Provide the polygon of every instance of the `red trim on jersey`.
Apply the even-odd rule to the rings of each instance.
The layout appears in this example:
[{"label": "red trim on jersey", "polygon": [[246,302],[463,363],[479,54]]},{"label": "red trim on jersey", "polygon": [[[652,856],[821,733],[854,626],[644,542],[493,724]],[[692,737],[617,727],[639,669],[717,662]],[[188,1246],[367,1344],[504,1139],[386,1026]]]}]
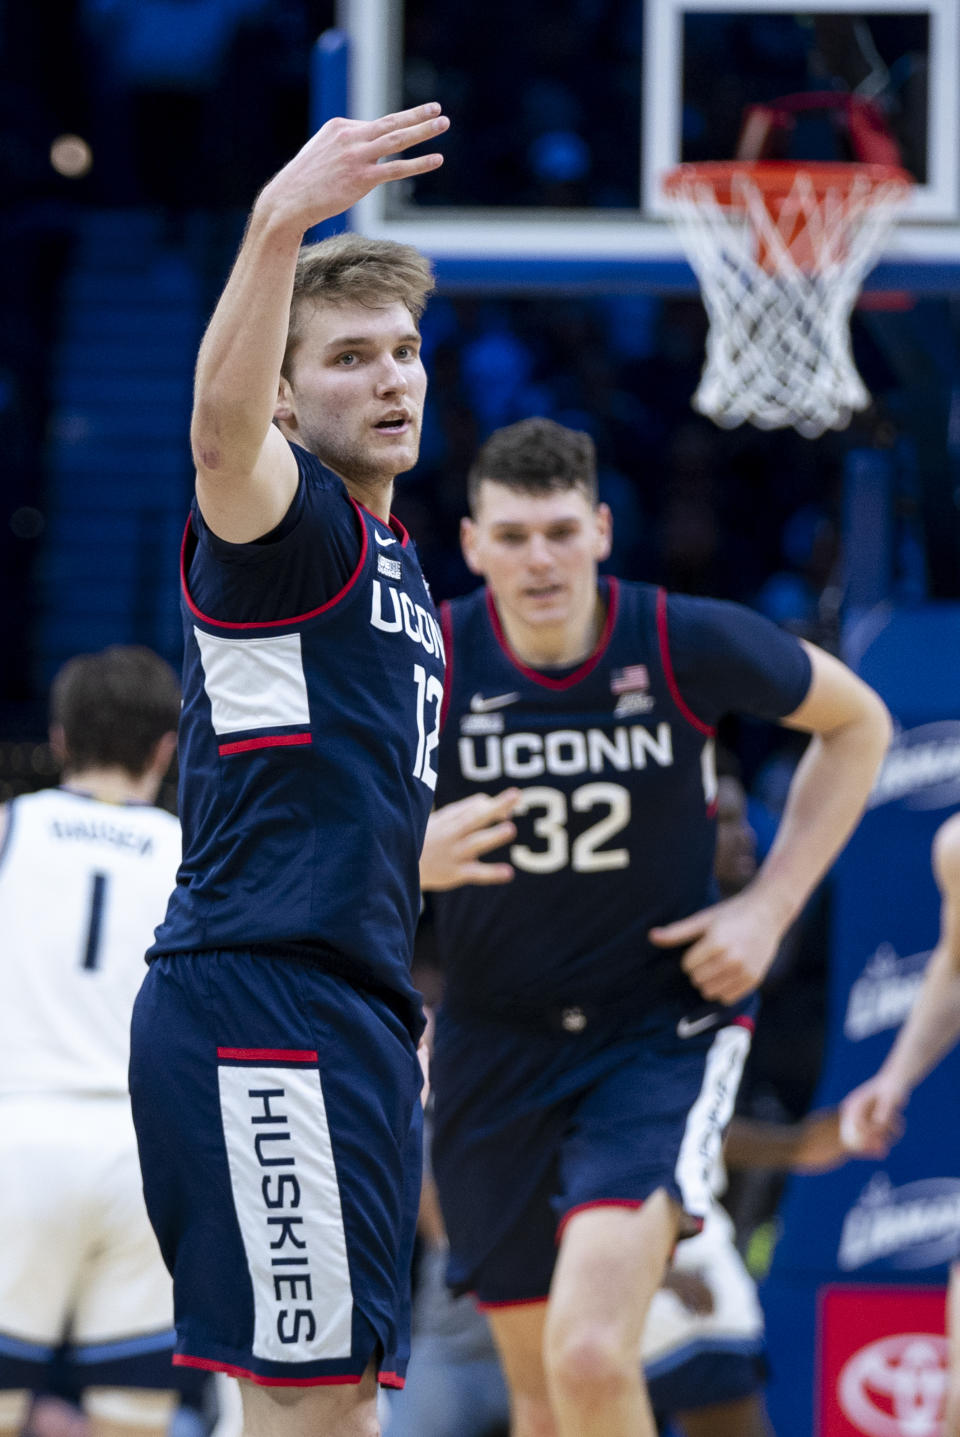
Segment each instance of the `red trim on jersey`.
[{"label": "red trim on jersey", "polygon": [[640,1209],[644,1204],[645,1199],[612,1199],[599,1199],[585,1202],[574,1207],[567,1212],[559,1222],[556,1232],[556,1241],[558,1245],[566,1227],[572,1218],[581,1212],[597,1208],[614,1207],[628,1209]]},{"label": "red trim on jersey", "polygon": [[317,608],[289,618],[251,622],[220,621],[206,615],[194,604],[187,585],[185,565],[187,539],[191,529],[191,521],[188,516],[181,545],[180,559],[181,586],[189,611],[203,622],[216,628],[235,630],[265,629],[292,625],[312,619],[333,607],[343,600],[356,582],[364,566],[369,548],[369,536],[367,528],[360,514],[361,507],[352,497],[348,496],[356,512],[361,531],[361,552],[355,569],[343,587],[333,597]]},{"label": "red trim on jersey", "polygon": [[714,819],[717,817],[719,806],[718,799],[714,799],[707,805],[706,814],[709,819]]},{"label": "red trim on jersey", "polygon": [[545,1304],[548,1300],[548,1296],[511,1300],[489,1301],[482,1301],[476,1298],[473,1300],[478,1311],[494,1310],[528,1306],[536,1304]]},{"label": "red trim on jersey", "polygon": [[387,1371],[380,1371],[378,1374],[378,1382],[382,1386],[399,1390],[403,1389],[405,1385],[405,1378],[396,1373]]},{"label": "red trim on jersey", "polygon": [[753,1034],[755,1028],[755,1020],[747,1015],[740,1015],[733,1020],[730,1026],[739,1026],[746,1029]]},{"label": "red trim on jersey", "polygon": [[656,616],[661,662],[671,696],[677,708],[686,721],[700,733],[712,737],[715,733],[715,729],[700,720],[690,709],[682,698],[676,681],[670,656],[667,614],[667,595],[664,589],[660,588],[657,593]]},{"label": "red trim on jersey", "polygon": [[276,1061],[310,1063],[318,1062],[318,1051],[306,1050],[295,1050],[218,1047],[217,1052],[218,1059],[235,1060]]},{"label": "red trim on jersey", "polygon": [[441,631],[444,643],[445,672],[444,677],[444,691],[440,714],[440,730],[442,733],[446,720],[452,695],[453,677],[453,664],[454,638],[452,610],[449,601],[443,601],[440,606],[440,617]]},{"label": "red trim on jersey", "polygon": [[[386,525],[400,541],[402,548],[407,548],[409,541],[409,534],[402,522],[390,512]],[[385,522],[365,505],[357,501],[351,501],[356,503],[358,507],[368,514],[379,523]]]},{"label": "red trim on jersey", "polygon": [[295,734],[272,735],[225,743],[218,746],[218,750],[221,756],[229,755],[264,748],[306,745],[312,743],[312,736],[309,732]]},{"label": "red trim on jersey", "polygon": [[555,691],[566,690],[585,679],[597,666],[610,642],[619,606],[619,585],[617,579],[611,576],[607,581],[609,587],[607,610],[604,626],[596,647],[589,657],[573,673],[562,679],[552,678],[524,664],[511,650],[505,636],[490,590],[486,589],[486,600],[489,618],[496,640],[508,659],[525,677],[546,688]]},{"label": "red trim on jersey", "polygon": [[231,1376],[248,1380],[257,1385],[275,1386],[359,1385],[362,1375],[348,1374],[328,1376],[281,1377],[256,1373],[228,1363],[177,1353],[172,1358],[173,1365],[197,1368],[208,1371],[219,1371]]}]

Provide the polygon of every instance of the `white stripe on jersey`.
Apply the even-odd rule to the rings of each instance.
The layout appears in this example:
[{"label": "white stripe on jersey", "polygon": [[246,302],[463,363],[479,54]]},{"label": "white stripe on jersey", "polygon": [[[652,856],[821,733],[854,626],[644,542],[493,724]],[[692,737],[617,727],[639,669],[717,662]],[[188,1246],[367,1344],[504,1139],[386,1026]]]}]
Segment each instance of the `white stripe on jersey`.
[{"label": "white stripe on jersey", "polygon": [[352,1346],[352,1292],[339,1189],[320,1077],[317,1069],[220,1064],[219,1073],[220,1104],[234,1203],[252,1283],[255,1310],[253,1354],[277,1362],[302,1362],[350,1357]]},{"label": "white stripe on jersey", "polygon": [[144,955],[174,885],[180,853],[180,825],[169,813],[144,805],[112,805],[60,789],[19,797],[8,806],[9,828],[0,868],[0,1093],[126,1093],[132,1004],[145,973]]},{"label": "white stripe on jersey", "polygon": [[264,638],[233,640],[211,635],[194,626],[204,674],[204,687],[210,702],[214,732],[221,734],[270,727],[310,724],[309,704],[299,633]]}]

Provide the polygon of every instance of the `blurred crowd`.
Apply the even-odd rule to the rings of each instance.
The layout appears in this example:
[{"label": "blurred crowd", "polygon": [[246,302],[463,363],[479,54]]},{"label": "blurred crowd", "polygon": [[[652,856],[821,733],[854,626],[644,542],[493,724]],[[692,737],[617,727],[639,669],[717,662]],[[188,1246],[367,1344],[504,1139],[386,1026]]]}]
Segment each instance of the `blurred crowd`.
[{"label": "blurred crowd", "polygon": [[[6,316],[0,348],[0,427],[5,457],[0,534],[0,599],[29,619],[32,572],[45,527],[44,443],[50,424],[50,379],[63,275],[68,273],[78,219],[87,208],[156,210],[167,250],[196,271],[211,306],[239,240],[243,217],[259,185],[300,142],[307,128],[310,41],[335,20],[333,0],[59,0],[48,8],[43,48],[22,6],[5,5],[0,43],[6,132],[1,168],[9,214],[0,239],[0,296]],[[455,593],[468,583],[455,540],[467,457],[494,427],[536,412],[592,432],[601,457],[603,497],[616,513],[614,567],[688,591],[741,599],[831,647],[840,605],[838,542],[843,458],[853,445],[897,446],[900,430],[883,401],[897,381],[866,327],[854,329],[858,363],[879,403],[856,431],[811,445],[791,433],[720,432],[688,408],[701,366],[706,323],[698,299],[621,292],[616,295],[513,297],[442,294],[431,306],[424,330],[433,392],[420,467],[404,487],[400,513],[410,513],[437,596]],[[404,6],[404,99],[411,104],[436,91],[457,121],[445,142],[447,162],[418,203],[613,207],[637,204],[638,134],[643,17],[641,0],[582,0],[561,10],[535,0],[519,33],[503,0],[488,6],[481,26],[425,0]],[[905,145],[914,133],[908,100],[925,65],[923,24],[905,19],[872,25],[870,52],[825,20],[800,25],[793,17],[698,16],[686,23],[685,61],[698,101],[683,112],[685,155],[735,142],[732,74],[765,87],[759,99],[884,64],[900,102],[893,120]],[[12,658],[6,698],[36,700],[24,637]]]}]

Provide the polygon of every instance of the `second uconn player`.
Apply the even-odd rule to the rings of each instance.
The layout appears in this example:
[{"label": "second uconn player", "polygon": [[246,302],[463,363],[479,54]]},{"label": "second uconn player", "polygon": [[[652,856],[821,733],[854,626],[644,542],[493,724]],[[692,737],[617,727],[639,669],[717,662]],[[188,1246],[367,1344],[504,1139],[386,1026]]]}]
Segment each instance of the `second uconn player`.
[{"label": "second uconn player", "polygon": [[[514,1437],[653,1437],[655,1428],[637,1362],[646,1313],[676,1240],[697,1230],[709,1208],[711,1180],[749,1042],[753,995],[789,925],[857,821],[888,740],[889,720],[880,699],[837,661],[738,605],[686,598],[596,575],[610,548],[611,514],[597,499],[593,444],[587,436],[536,418],[495,433],[481,450],[468,477],[472,516],[462,522],[464,557],[486,586],[442,610],[448,669],[436,800],[444,806],[512,785],[513,840],[493,857],[512,866],[514,878],[501,886],[460,886],[454,845],[427,842],[421,869],[424,886],[436,888],[437,943],[448,973],[432,1064],[436,1126],[433,1164],[451,1245],[450,1278],[486,1306],[510,1388]],[[811,732],[772,851],[742,894],[714,903],[714,732],[719,718],[734,710]],[[431,822],[449,838],[442,808]]]}]

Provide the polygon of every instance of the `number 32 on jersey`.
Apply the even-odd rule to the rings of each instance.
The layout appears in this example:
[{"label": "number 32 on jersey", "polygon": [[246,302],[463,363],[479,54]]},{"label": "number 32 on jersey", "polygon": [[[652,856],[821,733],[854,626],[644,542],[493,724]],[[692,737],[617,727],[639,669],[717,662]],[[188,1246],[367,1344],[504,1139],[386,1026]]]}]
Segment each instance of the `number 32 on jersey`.
[{"label": "number 32 on jersey", "polygon": [[[537,849],[516,842],[510,849],[510,860],[520,870],[535,874],[553,873],[568,865],[577,873],[593,873],[625,868],[629,866],[629,850],[624,847],[603,847],[628,825],[631,815],[631,795],[624,786],[608,781],[588,782],[575,789],[568,798],[561,790],[545,786],[525,788],[514,812],[516,817],[532,812],[533,835],[545,845]],[[583,815],[600,809],[598,817],[588,828],[571,841],[568,829],[569,811]]]}]

